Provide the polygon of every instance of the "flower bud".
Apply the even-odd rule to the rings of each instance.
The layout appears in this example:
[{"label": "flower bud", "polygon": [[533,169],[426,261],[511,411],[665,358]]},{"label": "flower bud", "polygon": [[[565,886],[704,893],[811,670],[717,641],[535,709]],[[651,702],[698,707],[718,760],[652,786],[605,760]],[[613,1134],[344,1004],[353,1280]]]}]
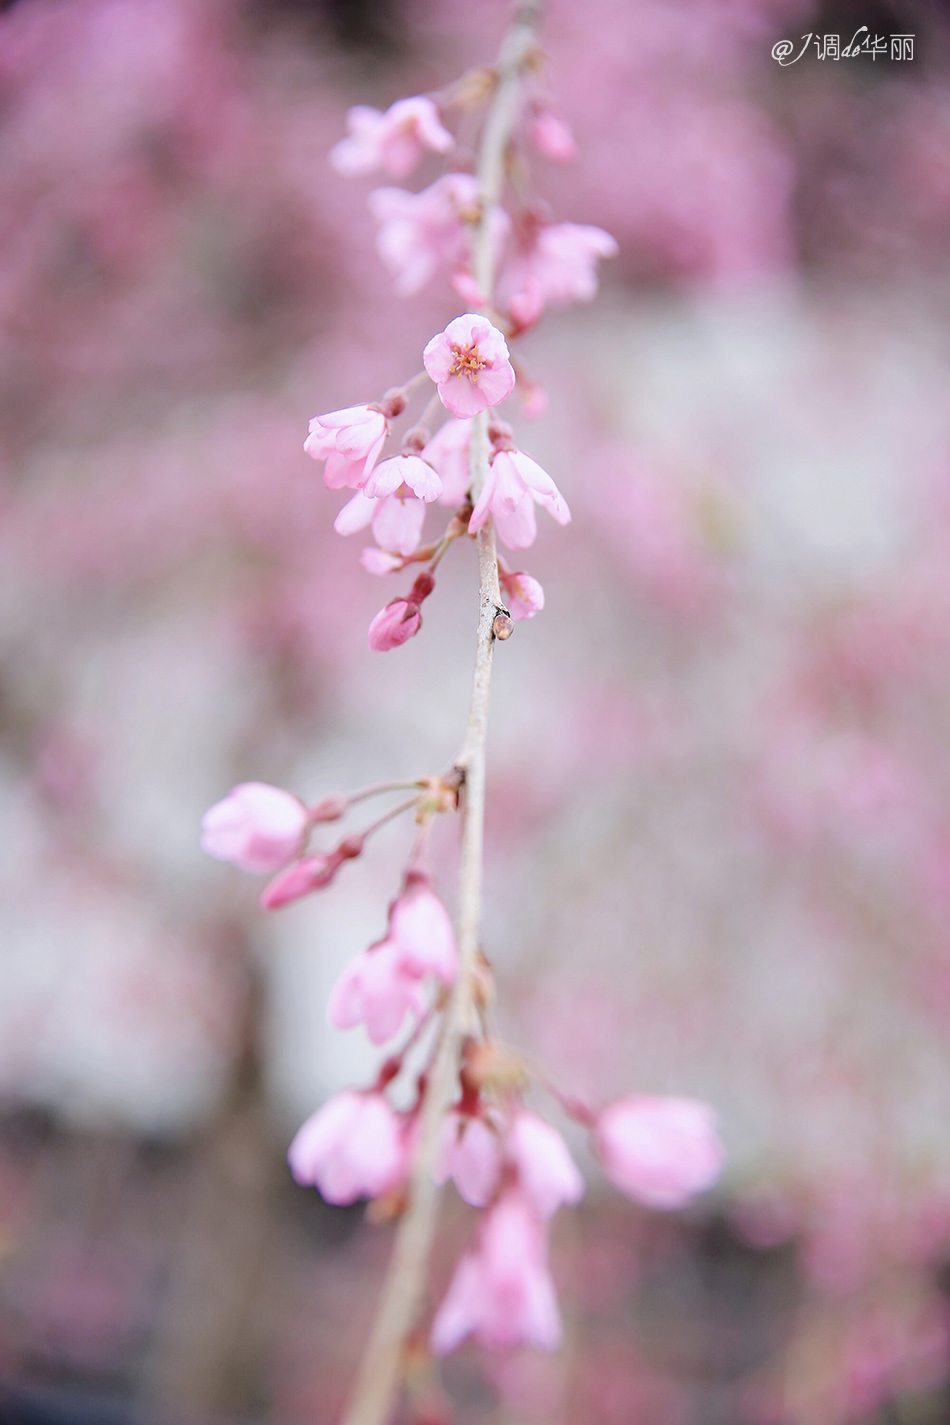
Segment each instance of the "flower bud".
[{"label": "flower bud", "polygon": [[264,910],[272,910],[281,908],[311,893],[329,886],[335,877],[344,858],[337,851],[327,855],[318,854],[305,857],[292,863],[269,882],[259,897],[259,903]]}]

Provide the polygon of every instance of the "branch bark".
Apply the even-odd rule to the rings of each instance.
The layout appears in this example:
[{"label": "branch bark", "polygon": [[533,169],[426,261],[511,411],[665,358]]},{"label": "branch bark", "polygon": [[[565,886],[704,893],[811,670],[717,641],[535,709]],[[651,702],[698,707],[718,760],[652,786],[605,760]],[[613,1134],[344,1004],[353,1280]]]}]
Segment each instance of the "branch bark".
[{"label": "branch bark", "polygon": [[[480,938],[485,789],[485,754],[495,618],[502,608],[493,524],[490,518],[478,533],[479,603],[473,688],[465,737],[454,767],[463,774],[463,822],[456,927],[459,961],[458,976],[445,1010],[440,1038],[420,1114],[420,1135],[413,1166],[408,1206],[401,1220],[376,1317],[342,1425],[387,1425],[400,1387],[404,1347],[419,1317],[438,1212],[439,1192],[434,1177],[442,1121],[454,1095],[464,1039],[476,1027],[472,992]],[[521,77],[535,46],[542,0],[525,0],[518,8],[499,52],[496,68],[498,83],[485,121],[479,158],[480,215],[474,231],[474,277],[480,291],[489,299],[494,285],[494,258],[490,218],[503,190],[507,150],[518,117]],[[471,499],[476,500],[489,471],[488,413],[474,417],[470,445]]]}]

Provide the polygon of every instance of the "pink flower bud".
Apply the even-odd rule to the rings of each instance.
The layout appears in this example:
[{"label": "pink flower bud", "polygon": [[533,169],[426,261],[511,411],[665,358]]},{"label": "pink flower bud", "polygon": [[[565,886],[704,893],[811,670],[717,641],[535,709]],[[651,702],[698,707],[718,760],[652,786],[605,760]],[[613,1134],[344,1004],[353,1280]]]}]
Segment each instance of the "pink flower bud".
[{"label": "pink flower bud", "polygon": [[500,582],[508,603],[511,618],[516,621],[533,617],[544,608],[544,591],[540,583],[524,571],[500,571]]},{"label": "pink flower bud", "polygon": [[387,651],[399,646],[415,634],[422,625],[420,606],[436,586],[434,577],[425,571],[417,576],[406,599],[394,599],[378,613],[371,623],[368,634],[370,648],[376,651]]},{"label": "pink flower bud", "polygon": [[388,604],[375,616],[370,625],[368,633],[369,648],[375,651],[389,651],[401,645],[417,633],[421,625],[421,613],[417,605],[411,604],[406,599],[397,599]]},{"label": "pink flower bud", "polygon": [[313,823],[331,822],[340,819],[345,813],[349,805],[348,798],[339,794],[333,794],[324,798],[311,809],[310,818]]},{"label": "pink flower bud", "polygon": [[206,853],[217,859],[231,861],[242,869],[256,873],[272,872],[285,864],[300,849],[309,821],[308,809],[296,796],[269,784],[245,783],[237,786],[223,799],[206,812],[202,821],[201,847]]},{"label": "pink flower bud", "polygon": [[346,1091],[331,1099],[302,1125],[290,1145],[288,1160],[297,1183],[318,1187],[326,1201],[340,1205],[352,1203],[362,1197],[375,1197],[400,1185],[408,1176],[409,1138],[406,1120],[396,1113],[381,1094]]},{"label": "pink flower bud", "polygon": [[335,877],[344,858],[336,851],[328,855],[314,854],[294,862],[269,882],[259,897],[259,905],[266,910],[274,910],[285,906],[311,893],[328,887]]},{"label": "pink flower bud", "polygon": [[594,1149],[608,1178],[621,1192],[650,1207],[668,1209],[680,1207],[693,1195],[711,1186],[722,1170],[725,1153],[715,1128],[715,1113],[709,1105],[689,1098],[630,1096],[607,1107],[598,1115],[594,1131]]}]

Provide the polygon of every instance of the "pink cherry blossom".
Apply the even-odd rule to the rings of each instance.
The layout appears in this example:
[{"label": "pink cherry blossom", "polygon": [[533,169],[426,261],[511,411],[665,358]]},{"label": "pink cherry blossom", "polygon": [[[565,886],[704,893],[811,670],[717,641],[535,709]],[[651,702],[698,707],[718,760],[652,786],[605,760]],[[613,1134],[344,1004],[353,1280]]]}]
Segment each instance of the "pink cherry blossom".
[{"label": "pink cherry blossom", "polygon": [[440,268],[462,266],[469,258],[470,241],[463,217],[477,212],[479,192],[477,180],[469,174],[451,172],[417,194],[394,188],[377,189],[369,195],[370,210],[379,225],[376,245],[381,261],[394,278],[397,295],[408,297],[420,291]]},{"label": "pink cherry blossom", "polygon": [[455,1349],[469,1334],[488,1349],[502,1349],[522,1344],[533,1345],[548,1351],[556,1349],[561,1340],[561,1325],[554,1286],[546,1264],[547,1235],[545,1226],[518,1192],[508,1192],[488,1212],[480,1228],[477,1245],[462,1257],[431,1327],[430,1344],[434,1353],[441,1356]]},{"label": "pink cherry blossom", "polygon": [[520,326],[526,327],[537,321],[546,306],[561,307],[574,302],[591,300],[597,292],[597,261],[617,255],[619,248],[612,236],[600,228],[569,223],[539,225],[534,231],[530,243],[514,256],[503,275],[499,287],[500,297]]},{"label": "pink cherry blossom", "polygon": [[347,1029],[363,1023],[373,1044],[382,1044],[399,1032],[408,1013],[416,1023],[426,1011],[427,999],[420,976],[407,972],[401,961],[400,946],[388,939],[360,954],[347,966],[331,994],[328,1006],[328,1021],[336,1028]]},{"label": "pink cherry blossom", "polygon": [[375,537],[382,550],[405,556],[411,554],[419,547],[425,516],[425,504],[407,491],[402,491],[380,499],[368,498],[363,491],[358,491],[339,513],[334,522],[334,528],[340,535],[349,535],[371,525]]},{"label": "pink cherry blossom", "polygon": [[650,1207],[670,1209],[682,1206],[689,1197],[710,1187],[722,1170],[725,1154],[715,1127],[715,1113],[709,1105],[697,1100],[672,1097],[629,1096],[605,1108],[598,1116],[594,1132],[594,1148],[608,1178],[622,1192]]},{"label": "pink cherry blossom", "polygon": [[415,579],[407,597],[391,601],[372,620],[369,630],[369,647],[375,651],[388,651],[399,646],[415,634],[421,626],[421,605],[435,587],[435,579],[431,573],[423,571]]},{"label": "pink cherry blossom", "polygon": [[279,788],[266,784],[252,782],[238,785],[222,800],[208,810],[202,820],[201,848],[212,857],[232,862],[244,870],[255,873],[273,872],[282,866],[300,850],[309,822],[308,810],[299,798]]},{"label": "pink cherry blossom", "polygon": [[382,411],[369,405],[358,405],[311,418],[304,450],[316,460],[326,460],[324,476],[328,488],[335,489],[345,487],[359,489],[365,483],[377,460],[389,429],[389,421]]},{"label": "pink cherry blossom", "polygon": [[578,156],[578,149],[573,135],[568,125],[549,110],[543,109],[536,114],[528,129],[528,136],[538,151],[551,160],[561,163],[573,162]]},{"label": "pink cherry blossom", "polygon": [[418,454],[402,453],[377,465],[363,488],[363,493],[370,498],[383,498],[396,493],[403,486],[422,501],[430,502],[438,498],[443,487],[437,472],[430,462]]},{"label": "pink cherry blossom", "polygon": [[516,1168],[520,1188],[538,1216],[548,1219],[563,1203],[576,1203],[583,1195],[585,1187],[583,1178],[575,1164],[561,1135],[541,1118],[529,1112],[520,1111],[515,1114],[507,1135],[505,1145],[506,1155]]},{"label": "pink cherry blossom", "polygon": [[359,176],[384,170],[397,179],[405,178],[415,168],[425,152],[446,153],[455,145],[452,135],[440,124],[438,110],[434,102],[422,95],[396,101],[385,113],[366,105],[352,106],[347,115],[348,135],[331,149],[329,156],[332,166],[344,176]]},{"label": "pink cherry blossom", "polygon": [[469,458],[469,447],[471,431],[471,420],[448,419],[425,445],[422,455],[439,473],[442,483],[441,502],[455,509],[465,500],[470,481]]},{"label": "pink cherry blossom", "polygon": [[443,332],[432,338],[424,348],[423,361],[429,376],[436,382],[443,405],[454,415],[461,418],[470,417],[498,404],[510,394],[515,384],[515,374],[509,359],[508,347],[502,334],[487,318],[473,314],[465,314],[452,320]]},{"label": "pink cherry blossom", "polygon": [[331,1099],[302,1125],[290,1145],[288,1159],[295,1180],[300,1184],[318,1187],[326,1201],[339,1205],[349,1204],[363,1197],[375,1197],[400,1185],[408,1176],[409,1138],[405,1120],[398,1115],[381,1094],[346,1091]]},{"label": "pink cherry blossom", "polygon": [[311,893],[329,887],[346,857],[338,850],[327,855],[317,854],[304,857],[294,862],[282,871],[264,888],[259,898],[259,905],[266,910],[276,910],[292,903]]},{"label": "pink cherry blossom", "polygon": [[390,914],[388,938],[398,949],[400,967],[406,972],[420,977],[432,973],[446,985],[454,982],[457,972],[457,949],[451,921],[443,904],[430,888],[426,879],[419,875],[410,875],[406,888],[394,902]]},{"label": "pink cherry blossom", "polygon": [[499,1132],[482,1118],[451,1111],[443,1122],[439,1156],[434,1176],[440,1186],[452,1178],[460,1197],[474,1208],[486,1207],[494,1196],[500,1182],[502,1163],[502,1146]]},{"label": "pink cherry blossom", "polygon": [[512,619],[517,621],[533,617],[543,609],[545,600],[543,588],[539,582],[524,571],[511,572],[499,569],[499,574],[501,586],[505,596]]},{"label": "pink cherry blossom", "polygon": [[368,633],[369,647],[374,651],[389,651],[400,646],[417,633],[421,625],[421,612],[418,606],[405,599],[395,599],[388,604],[372,619]]},{"label": "pink cherry blossom", "polygon": [[473,533],[480,529],[491,514],[500,538],[510,549],[522,549],[532,545],[536,536],[535,503],[544,505],[555,520],[563,525],[570,521],[571,515],[567,505],[550,476],[525,453],[513,449],[497,449],[492,458],[488,475],[469,522],[469,531]]}]

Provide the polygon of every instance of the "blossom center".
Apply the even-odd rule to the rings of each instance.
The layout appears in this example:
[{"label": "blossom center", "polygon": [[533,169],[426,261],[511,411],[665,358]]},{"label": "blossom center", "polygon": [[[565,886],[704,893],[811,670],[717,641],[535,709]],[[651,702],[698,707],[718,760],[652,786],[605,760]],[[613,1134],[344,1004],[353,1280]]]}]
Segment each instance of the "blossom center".
[{"label": "blossom center", "polygon": [[477,343],[473,343],[465,347],[461,347],[453,343],[452,348],[454,359],[449,371],[449,376],[467,376],[473,383],[477,381],[478,372],[486,366],[486,361],[481,357]]}]

